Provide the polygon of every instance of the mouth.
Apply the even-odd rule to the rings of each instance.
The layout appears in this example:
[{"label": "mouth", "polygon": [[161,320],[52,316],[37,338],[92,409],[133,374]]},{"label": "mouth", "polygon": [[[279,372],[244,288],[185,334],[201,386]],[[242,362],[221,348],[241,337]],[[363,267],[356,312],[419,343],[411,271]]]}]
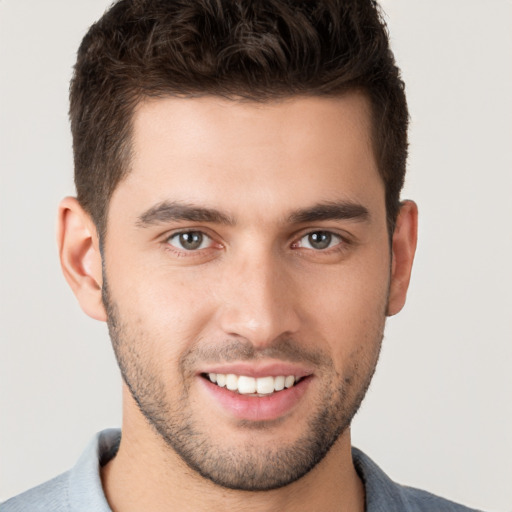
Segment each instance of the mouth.
[{"label": "mouth", "polygon": [[304,402],[304,398],[315,379],[312,372],[294,365],[284,364],[269,365],[258,368],[240,364],[213,368],[198,374],[199,380],[203,385],[199,387],[207,394],[207,403],[219,408],[230,417],[244,420],[246,426],[250,422],[273,421],[289,416],[292,412]]},{"label": "mouth", "polygon": [[238,394],[252,397],[266,397],[271,396],[284,390],[289,389],[299,384],[305,377],[293,375],[284,375],[255,377],[230,373],[226,374],[222,373],[204,373],[200,376],[221,388],[225,388],[228,390]]}]

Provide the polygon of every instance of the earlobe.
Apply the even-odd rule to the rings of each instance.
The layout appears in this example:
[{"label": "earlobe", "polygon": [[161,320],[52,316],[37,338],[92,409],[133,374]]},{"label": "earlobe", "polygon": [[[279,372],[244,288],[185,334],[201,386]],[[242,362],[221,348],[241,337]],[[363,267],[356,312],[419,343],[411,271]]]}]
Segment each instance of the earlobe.
[{"label": "earlobe", "polygon": [[417,238],[418,212],[417,205],[412,201],[403,201],[397,220],[392,242],[392,261],[390,290],[388,304],[387,315],[390,316],[397,314],[403,307],[405,303],[416,248]]},{"label": "earlobe", "polygon": [[60,201],[57,228],[57,241],[62,271],[85,313],[95,319],[106,322],[106,313],[102,301],[102,265],[99,240],[95,226],[90,217],[83,209],[75,198],[68,197]]}]

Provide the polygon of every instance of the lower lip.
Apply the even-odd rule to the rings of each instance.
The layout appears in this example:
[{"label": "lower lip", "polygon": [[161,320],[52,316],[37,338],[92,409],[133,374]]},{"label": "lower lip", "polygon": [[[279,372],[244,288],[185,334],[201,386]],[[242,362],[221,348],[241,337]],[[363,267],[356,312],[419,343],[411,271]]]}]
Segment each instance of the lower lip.
[{"label": "lower lip", "polygon": [[297,405],[306,391],[312,378],[308,377],[303,379],[298,383],[292,387],[272,394],[268,396],[259,397],[244,395],[222,388],[202,377],[198,377],[202,383],[204,388],[208,393],[224,410],[237,419],[252,421],[269,421],[279,419],[292,411]]}]

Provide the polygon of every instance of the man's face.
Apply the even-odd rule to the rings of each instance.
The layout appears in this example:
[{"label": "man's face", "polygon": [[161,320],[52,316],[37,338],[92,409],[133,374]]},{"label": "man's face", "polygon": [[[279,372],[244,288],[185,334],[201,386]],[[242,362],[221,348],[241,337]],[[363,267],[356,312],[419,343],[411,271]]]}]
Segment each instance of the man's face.
[{"label": "man's face", "polygon": [[140,104],[134,115],[133,161],[127,178],[119,184],[111,199],[104,255],[104,294],[115,351],[125,380],[141,412],[169,446],[193,469],[220,485],[238,489],[268,489],[285,485],[304,475],[319,462],[347,428],[364,395],[376,365],[384,328],[390,280],[390,254],[383,185],[371,150],[369,109],[365,98],[354,93],[337,99],[299,98],[263,104],[237,102],[211,97],[196,99],[157,99]]}]

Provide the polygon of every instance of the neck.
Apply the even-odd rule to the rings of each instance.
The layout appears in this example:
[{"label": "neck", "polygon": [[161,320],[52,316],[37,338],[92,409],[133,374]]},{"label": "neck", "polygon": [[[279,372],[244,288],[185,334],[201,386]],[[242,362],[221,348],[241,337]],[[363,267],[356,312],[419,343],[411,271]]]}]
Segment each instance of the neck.
[{"label": "neck", "polygon": [[249,492],[223,488],[204,478],[188,467],[148,424],[137,409],[129,408],[129,415],[125,406],[121,443],[117,454],[102,470],[102,483],[107,500],[114,512],[129,512],[141,510],[160,512],[179,510],[183,512],[208,510],[210,512],[232,510],[265,512],[278,510],[298,512],[310,510],[364,512],[364,487],[353,466],[349,430],[342,434],[323,460],[305,476],[290,485],[269,491]]}]

